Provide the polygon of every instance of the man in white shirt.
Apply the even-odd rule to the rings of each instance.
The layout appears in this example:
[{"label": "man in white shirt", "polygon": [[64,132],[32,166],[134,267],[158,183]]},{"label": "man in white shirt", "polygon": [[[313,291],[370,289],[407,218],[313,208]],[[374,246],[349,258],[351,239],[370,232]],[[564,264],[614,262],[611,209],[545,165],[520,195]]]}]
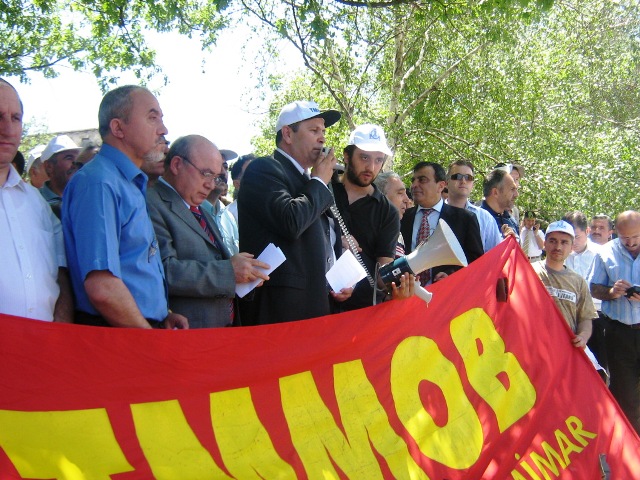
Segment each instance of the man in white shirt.
[{"label": "man in white shirt", "polygon": [[[575,238],[571,254],[565,261],[565,265],[577,273],[586,280],[590,272],[596,256],[601,251],[602,247],[596,243],[592,242],[588,237],[590,229],[586,215],[578,210],[566,213],[562,219],[573,226],[575,233]],[[593,302],[598,314],[598,318],[593,321],[593,328],[592,335],[587,344],[596,357],[599,363],[608,371],[608,363],[605,340],[606,330],[609,320],[607,316],[602,313],[601,309],[602,301],[594,297]]]},{"label": "man in white shirt", "polygon": [[0,313],[47,321],[72,322],[73,303],[67,274],[61,225],[38,190],[23,181],[11,163],[18,149],[21,140],[23,108],[16,90],[6,80],[0,79],[0,233],[0,247],[3,257],[0,273]]},{"label": "man in white shirt", "polygon": [[525,254],[529,259],[531,264],[540,260],[543,251],[545,238],[540,229],[540,226],[533,211],[526,211],[524,215],[524,221],[522,230],[520,234],[520,244]]}]

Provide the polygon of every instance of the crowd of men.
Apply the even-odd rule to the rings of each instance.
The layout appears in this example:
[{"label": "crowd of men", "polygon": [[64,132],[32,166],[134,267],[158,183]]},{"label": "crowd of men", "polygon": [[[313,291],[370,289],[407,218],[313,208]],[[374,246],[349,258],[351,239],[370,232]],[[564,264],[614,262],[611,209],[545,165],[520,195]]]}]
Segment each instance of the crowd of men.
[{"label": "crowd of men", "polygon": [[[229,165],[236,153],[220,149],[204,136],[188,135],[167,143],[162,110],[154,94],[140,86],[123,86],[106,93],[99,107],[98,120],[102,146],[81,149],[68,137],[60,135],[19,162],[23,106],[15,87],[0,78],[0,244],[5,258],[0,274],[0,312],[45,321],[71,322],[99,326],[146,328],[204,328],[275,323],[301,320],[412,297],[416,279],[407,272],[390,285],[383,285],[376,276],[377,268],[423,245],[445,220],[471,263],[508,237],[515,237],[573,331],[572,344],[593,350],[593,361],[610,375],[610,388],[637,431],[640,431],[640,285],[640,266],[640,212],[620,212],[614,224],[606,215],[595,215],[589,223],[583,212],[570,212],[543,232],[533,212],[520,213],[515,204],[524,170],[518,165],[499,164],[483,178],[483,200],[477,206],[470,199],[476,177],[473,163],[462,159],[447,166],[426,160],[414,165],[409,192],[399,174],[382,170],[393,153],[380,126],[367,123],[354,128],[338,162],[336,149],[325,149],[325,131],[342,118],[337,110],[321,110],[315,102],[297,101],[283,107],[274,130],[276,148],[272,156],[245,155]],[[363,264],[367,277],[353,286],[333,292],[324,275],[347,249]],[[463,267],[443,264],[419,273],[417,281],[423,286],[440,281]],[[270,266],[256,258],[270,243],[280,248],[287,260],[267,276]],[[236,285],[257,282],[258,286],[240,300],[236,295]],[[225,201],[230,173],[234,184],[234,202]],[[24,181],[14,165],[23,168],[31,184]]]}]

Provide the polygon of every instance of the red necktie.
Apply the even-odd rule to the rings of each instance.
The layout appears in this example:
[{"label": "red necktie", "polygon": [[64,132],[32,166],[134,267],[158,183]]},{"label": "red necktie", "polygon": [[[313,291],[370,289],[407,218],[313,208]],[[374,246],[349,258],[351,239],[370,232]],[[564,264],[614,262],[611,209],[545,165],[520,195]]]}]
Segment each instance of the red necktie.
[{"label": "red necktie", "polygon": [[[221,249],[220,248],[213,235],[208,225],[206,220],[199,207],[194,206],[190,206],[190,210],[204,231],[208,236],[217,249]],[[234,320],[234,308],[233,299],[230,299],[229,304],[230,321],[230,325],[232,325]]]},{"label": "red necktie", "polygon": [[218,246],[212,232],[211,232],[204,216],[200,210],[200,207],[190,206],[190,210],[202,228],[214,245]]},{"label": "red necktie", "polygon": [[[435,210],[432,208],[425,209],[420,209],[423,214],[417,236],[416,243],[416,248],[424,242],[426,242],[431,235],[432,231],[428,220],[428,216]],[[429,268],[419,274],[419,279],[422,286],[425,286],[431,277]]]}]

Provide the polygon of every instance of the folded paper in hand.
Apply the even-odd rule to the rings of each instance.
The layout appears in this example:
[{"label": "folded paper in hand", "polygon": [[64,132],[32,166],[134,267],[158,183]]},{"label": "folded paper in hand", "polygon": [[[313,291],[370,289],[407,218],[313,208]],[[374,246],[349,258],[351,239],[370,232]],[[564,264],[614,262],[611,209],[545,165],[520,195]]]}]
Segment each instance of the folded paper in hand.
[{"label": "folded paper in hand", "polygon": [[354,256],[351,251],[347,250],[341,255],[330,270],[326,274],[326,279],[334,292],[340,292],[341,289],[354,286],[357,282],[366,277],[366,272]]},{"label": "folded paper in hand", "polygon": [[[270,243],[257,258],[259,260],[270,265],[270,269],[264,271],[268,275],[272,272],[286,260],[286,258],[281,249],[272,243]],[[257,279],[251,282],[240,284],[236,284],[236,294],[241,298],[245,296],[257,286],[262,281],[261,279]]]}]

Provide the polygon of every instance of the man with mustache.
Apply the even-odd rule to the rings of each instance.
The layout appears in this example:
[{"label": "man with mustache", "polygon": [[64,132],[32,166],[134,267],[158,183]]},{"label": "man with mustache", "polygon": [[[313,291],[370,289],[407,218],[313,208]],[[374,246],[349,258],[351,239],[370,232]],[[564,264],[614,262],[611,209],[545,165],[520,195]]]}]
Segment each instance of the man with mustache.
[{"label": "man with mustache", "polygon": [[[401,231],[404,239],[407,253],[413,251],[424,241],[428,240],[437,228],[440,219],[446,222],[457,238],[465,254],[468,264],[479,258],[484,252],[477,216],[463,208],[455,207],[444,202],[441,196],[441,191],[446,187],[447,173],[443,166],[439,163],[427,161],[421,161],[414,166],[411,187],[412,196],[416,206],[409,209],[405,212],[401,222]],[[420,275],[420,280],[423,286],[442,280],[462,267],[454,265],[442,265],[428,270]]]},{"label": "man with mustache", "polygon": [[[376,264],[384,265],[393,261],[400,229],[399,212],[373,183],[388,158],[392,155],[383,130],[379,125],[365,124],[358,127],[351,133],[348,144],[344,149],[343,156],[345,171],[341,182],[334,182],[332,186],[336,204],[343,218],[349,232],[355,239],[358,244],[360,255],[371,278],[375,278]],[[342,310],[351,310],[373,305],[373,290],[369,278],[365,278],[356,284],[352,296],[341,304]],[[378,288],[376,292],[376,304],[384,300],[385,291]]]},{"label": "man with mustache", "polygon": [[605,214],[597,214],[592,217],[590,227],[590,232],[589,232],[591,241],[599,245],[604,245],[612,238],[613,232],[613,223],[610,217]]},{"label": "man with mustache", "polygon": [[332,292],[327,285],[325,274],[333,258],[338,255],[336,242],[332,241],[329,221],[325,213],[333,203],[333,197],[328,187],[336,160],[332,148],[326,156],[323,152],[326,130],[340,119],[341,115],[337,110],[321,110],[314,101],[296,101],[284,106],[279,114],[275,129],[277,147],[272,157],[261,157],[252,161],[244,173],[238,200],[240,250],[259,254],[271,243],[280,248],[286,258],[285,262],[272,272],[262,288],[257,289],[240,303],[240,312],[243,325],[278,323],[306,319],[331,314],[333,300],[342,301],[351,294],[351,288],[339,292]]},{"label": "man with mustache", "polygon": [[636,431],[640,434],[640,292],[640,257],[640,213],[635,211],[626,211],[617,216],[615,224],[619,237],[602,246],[596,256],[588,278],[592,295],[602,301],[602,312],[612,320],[607,325],[605,339],[610,377],[610,389]]},{"label": "man with mustache", "polygon": [[40,192],[47,201],[56,215],[60,218],[60,211],[63,198],[64,189],[71,178],[83,164],[77,162],[77,158],[81,150],[71,138],[66,135],[60,135],[53,138],[47,145],[42,153],[41,158],[46,172],[49,178],[40,189]]},{"label": "man with mustache", "polygon": [[148,178],[140,168],[145,160],[158,161],[164,158],[166,129],[158,101],[148,89],[137,86],[123,86],[109,92],[103,98],[98,111],[99,130],[103,143],[98,155],[75,175],[67,186],[62,210],[65,244],[76,302],[76,322],[90,325],[141,328],[189,328],[185,316],[172,313],[168,308],[163,266],[152,224],[147,211],[145,199]]}]

